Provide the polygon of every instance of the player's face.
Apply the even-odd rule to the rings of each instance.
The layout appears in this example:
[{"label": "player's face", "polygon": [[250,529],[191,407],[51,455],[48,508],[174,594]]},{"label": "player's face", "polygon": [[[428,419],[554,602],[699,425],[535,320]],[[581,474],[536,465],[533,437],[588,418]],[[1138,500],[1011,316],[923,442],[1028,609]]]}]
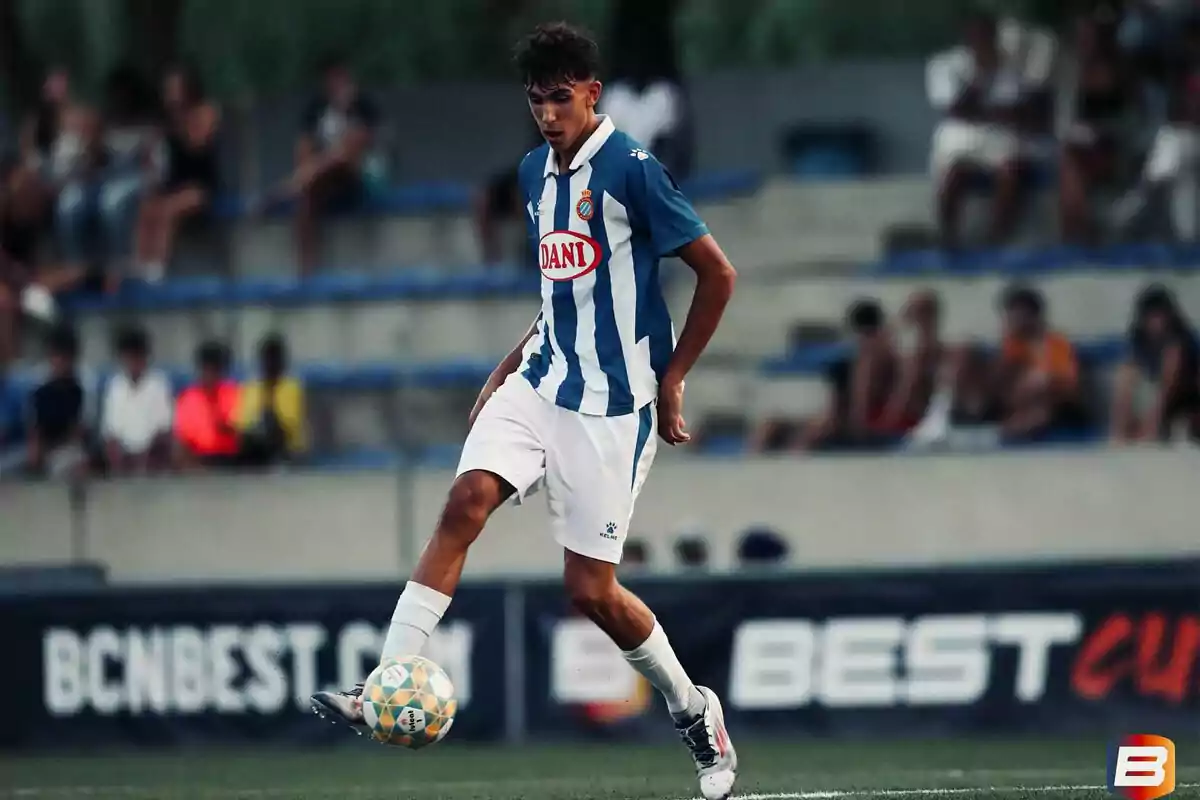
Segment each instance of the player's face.
[{"label": "player's face", "polygon": [[576,143],[594,117],[594,110],[600,95],[601,84],[595,80],[558,83],[550,86],[531,85],[527,87],[527,96],[531,112],[543,137],[557,151],[567,150]]}]

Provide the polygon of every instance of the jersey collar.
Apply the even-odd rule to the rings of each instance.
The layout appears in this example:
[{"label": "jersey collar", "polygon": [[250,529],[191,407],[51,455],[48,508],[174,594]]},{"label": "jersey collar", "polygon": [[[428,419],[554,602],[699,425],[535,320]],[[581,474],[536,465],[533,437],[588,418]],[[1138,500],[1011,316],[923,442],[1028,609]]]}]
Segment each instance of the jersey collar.
[{"label": "jersey collar", "polygon": [[[615,126],[608,115],[596,115],[600,122],[599,126],[585,142],[577,153],[570,165],[569,171],[573,172],[581,167],[593,157],[615,131]],[[550,147],[544,169],[544,177],[554,174],[558,174],[558,168],[555,151]]]}]

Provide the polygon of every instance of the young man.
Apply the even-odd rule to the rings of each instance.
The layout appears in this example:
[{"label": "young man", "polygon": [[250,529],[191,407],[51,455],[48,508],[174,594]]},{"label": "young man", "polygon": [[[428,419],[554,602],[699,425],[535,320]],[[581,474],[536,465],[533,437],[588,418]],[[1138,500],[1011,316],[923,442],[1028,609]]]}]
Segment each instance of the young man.
[{"label": "young man", "polygon": [[[530,108],[546,143],[525,156],[518,174],[531,237],[537,238],[542,282],[542,310],[519,345],[497,366],[471,413],[471,429],[442,517],[395,609],[382,654],[385,659],[419,653],[449,605],[469,548],[494,510],[514,494],[520,499],[544,475],[556,539],[565,549],[564,581],[573,605],[612,637],[631,665],[664,695],[680,735],[692,753],[705,798],[726,798],[732,790],[737,763],[716,694],[691,682],[650,610],[614,577],[634,503],[653,459],[655,430],[671,446],[690,441],[682,414],[684,379],[712,336],[732,293],[736,273],[661,163],[595,111],[602,87],[596,78],[598,51],[592,40],[566,24],[542,25],[519,45],[515,60],[525,82]],[[678,343],[659,286],[658,259],[676,253],[697,273],[696,293]],[[312,698],[315,712],[362,727],[361,686],[344,693],[319,693]]]}]

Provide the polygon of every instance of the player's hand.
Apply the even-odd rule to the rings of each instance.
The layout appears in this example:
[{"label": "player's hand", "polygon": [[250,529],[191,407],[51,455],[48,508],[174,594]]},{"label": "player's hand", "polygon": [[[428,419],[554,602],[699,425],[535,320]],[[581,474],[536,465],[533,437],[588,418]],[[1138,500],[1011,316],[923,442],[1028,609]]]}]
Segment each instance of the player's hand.
[{"label": "player's hand", "polygon": [[660,385],[657,411],[658,415],[658,432],[663,441],[673,446],[689,442],[691,437],[686,428],[686,423],[682,415],[684,384],[682,379],[672,379],[668,377]]}]

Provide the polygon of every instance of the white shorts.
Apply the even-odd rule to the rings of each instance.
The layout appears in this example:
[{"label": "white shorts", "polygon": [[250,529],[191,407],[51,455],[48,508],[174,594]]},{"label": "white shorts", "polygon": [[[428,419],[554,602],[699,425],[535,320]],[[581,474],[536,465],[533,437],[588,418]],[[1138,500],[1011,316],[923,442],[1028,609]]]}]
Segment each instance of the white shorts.
[{"label": "white shorts", "polygon": [[938,124],[934,133],[931,157],[931,170],[935,179],[940,181],[951,167],[961,162],[989,169],[997,169],[1018,156],[1021,151],[1020,137],[1009,131],[995,126],[949,119]]},{"label": "white shorts", "polygon": [[610,417],[587,415],[559,407],[538,394],[521,374],[513,373],[485,404],[464,444],[456,475],[475,470],[491,471],[515,487],[518,501],[529,495],[544,476],[555,539],[566,550],[607,562],[619,564],[635,502],[656,453],[656,415],[653,402],[635,413]]}]

